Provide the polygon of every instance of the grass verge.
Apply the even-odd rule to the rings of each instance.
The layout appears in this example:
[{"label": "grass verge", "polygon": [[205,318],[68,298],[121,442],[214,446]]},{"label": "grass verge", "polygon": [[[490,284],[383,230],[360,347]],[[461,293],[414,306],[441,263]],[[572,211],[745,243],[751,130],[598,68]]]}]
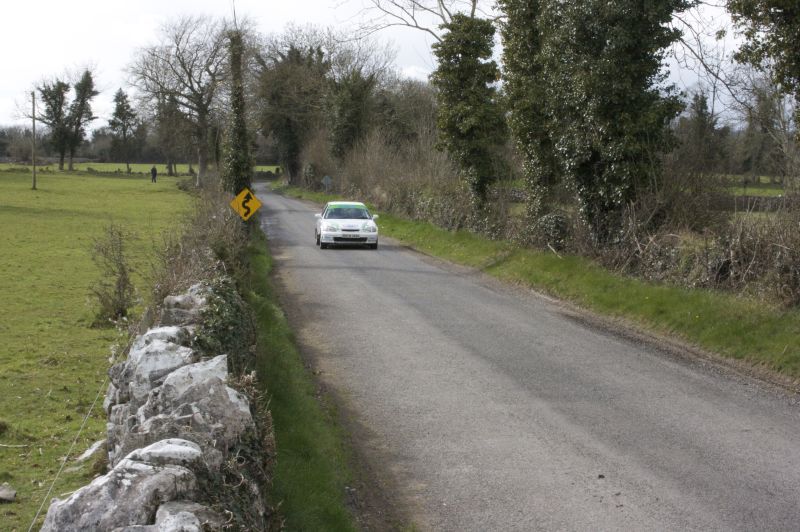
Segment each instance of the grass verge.
[{"label": "grass verge", "polygon": [[[129,247],[135,271],[134,282],[141,295],[150,291],[142,274],[147,271],[156,235],[177,222],[190,205],[190,196],[177,190],[176,179],[165,179],[156,184],[120,178],[63,174],[40,175],[36,192],[31,189],[30,173],[3,172],[0,176],[0,362],[0,483],[7,482],[18,492],[16,503],[0,505],[0,530],[27,530],[106,375],[110,347],[118,338],[114,328],[91,328],[97,304],[89,298],[89,287],[100,275],[91,258],[92,239],[100,236],[110,220],[139,236]],[[93,477],[92,462],[74,463],[74,453],[50,496],[61,496],[87,483]],[[79,453],[105,436],[106,417],[98,404],[74,450]]]},{"label": "grass verge", "polygon": [[253,236],[248,252],[250,268],[250,291],[247,298],[256,316],[258,332],[258,377],[266,388],[273,420],[277,449],[277,461],[274,471],[271,504],[278,506],[289,530],[316,530],[347,531],[357,529],[345,503],[345,487],[351,479],[343,436],[331,407],[317,398],[316,388],[299,355],[286,320],[279,306],[270,281],[272,263],[263,234],[258,230]]},{"label": "grass verge", "polygon": [[[584,258],[575,256],[559,256],[530,249],[519,249],[507,242],[495,241],[464,231],[450,232],[424,222],[413,221],[382,213],[379,223],[382,234],[395,238],[425,253],[460,264],[476,268],[505,281],[530,287],[603,315],[626,320],[640,327],[659,334],[667,334],[727,357],[746,361],[756,366],[765,367],[797,382],[800,378],[800,310],[784,310],[766,303],[708,290],[691,290],[645,282],[615,274]],[[318,202],[330,201],[341,197],[290,187],[277,189],[288,195]]]}]

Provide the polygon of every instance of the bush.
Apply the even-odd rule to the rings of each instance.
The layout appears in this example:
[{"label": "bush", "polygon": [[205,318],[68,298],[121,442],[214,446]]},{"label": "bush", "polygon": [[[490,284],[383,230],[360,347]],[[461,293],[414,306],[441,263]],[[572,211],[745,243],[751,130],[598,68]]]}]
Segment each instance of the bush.
[{"label": "bush", "polygon": [[126,241],[132,239],[133,235],[129,234],[119,226],[112,223],[107,227],[103,236],[94,241],[92,259],[101,271],[101,277],[91,288],[91,292],[98,299],[99,307],[94,325],[98,326],[119,320],[128,317],[130,311],[136,302],[136,295],[131,276],[133,271],[125,251]]},{"label": "bush", "polygon": [[168,295],[182,292],[198,281],[210,281],[220,273],[228,273],[235,276],[242,270],[242,254],[247,238],[245,225],[228,204],[229,198],[219,186],[210,185],[200,191],[194,211],[188,215],[182,226],[186,228],[183,234],[177,235],[173,232],[167,232],[162,235],[161,242],[156,243],[157,252],[155,261],[151,265],[151,281],[153,288],[153,302],[158,304]]},{"label": "bush", "polygon": [[537,222],[536,227],[538,236],[543,240],[544,244],[560,251],[566,249],[570,236],[570,222],[566,214],[560,210],[543,215]]}]

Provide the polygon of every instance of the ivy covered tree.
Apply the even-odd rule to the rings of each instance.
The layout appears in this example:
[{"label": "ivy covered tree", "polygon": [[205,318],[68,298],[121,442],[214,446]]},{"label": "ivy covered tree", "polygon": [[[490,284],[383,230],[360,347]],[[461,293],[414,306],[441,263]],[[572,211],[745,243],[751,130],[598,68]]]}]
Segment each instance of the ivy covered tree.
[{"label": "ivy covered tree", "polygon": [[547,85],[544,79],[544,67],[542,63],[542,36],[539,28],[542,9],[541,0],[499,0],[498,6],[506,14],[501,26],[501,34],[503,41],[504,86],[508,112],[508,126],[522,159],[523,171],[525,176],[528,199],[526,204],[529,220],[534,223],[543,212],[547,191],[557,180],[558,171],[548,113],[549,107],[545,104],[547,96]]},{"label": "ivy covered tree", "polygon": [[233,194],[237,194],[243,189],[251,186],[252,162],[249,149],[250,139],[247,128],[246,119],[242,67],[244,48],[243,36],[241,30],[233,30],[228,32],[228,43],[230,58],[231,88],[230,99],[230,120],[225,142],[222,174],[223,184],[226,190]]},{"label": "ivy covered tree", "polygon": [[359,69],[354,69],[338,80],[333,80],[331,90],[328,99],[329,107],[330,139],[333,155],[341,159],[363,138],[369,126],[370,110],[372,103],[373,92],[377,81],[376,75],[370,74],[365,76]]},{"label": "ivy covered tree", "polygon": [[667,124],[678,114],[682,107],[677,95],[662,85],[665,77],[662,67],[665,51],[680,35],[668,25],[674,12],[689,8],[688,0],[659,0],[655,2],[587,0],[573,4],[546,0],[538,26],[541,39],[539,61],[543,68],[545,125],[550,134],[559,168],[575,191],[580,211],[598,243],[603,244],[612,240],[618,228],[624,207],[635,200],[639,190],[653,188],[661,178],[661,154],[669,148],[670,140]]},{"label": "ivy covered tree", "polygon": [[131,173],[130,166],[134,137],[134,132],[137,126],[137,116],[131,105],[127,95],[121,88],[115,93],[114,100],[115,105],[112,117],[109,121],[109,128],[111,131],[111,152],[114,157],[120,157],[125,161],[127,173]]},{"label": "ivy covered tree", "polygon": [[485,199],[488,185],[495,179],[495,166],[497,154],[505,139],[505,124],[494,83],[499,79],[499,71],[496,63],[491,59],[495,29],[491,21],[455,13],[449,22],[441,26],[446,32],[439,41],[432,46],[439,65],[430,78],[437,91],[438,111],[437,121],[440,133],[440,146],[446,150],[461,169],[477,201],[481,204]]}]

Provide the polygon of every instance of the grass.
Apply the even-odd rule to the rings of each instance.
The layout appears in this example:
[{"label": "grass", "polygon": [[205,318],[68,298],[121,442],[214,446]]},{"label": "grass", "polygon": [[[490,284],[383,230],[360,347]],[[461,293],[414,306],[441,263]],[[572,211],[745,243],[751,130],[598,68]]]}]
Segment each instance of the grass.
[{"label": "grass", "polygon": [[[728,188],[731,193],[737,196],[750,196],[773,197],[782,196],[785,192],[784,186],[779,183],[773,183],[769,176],[748,177],[741,175],[726,175],[725,179]],[[745,179],[749,181],[745,187]]]},{"label": "grass", "polygon": [[772,197],[784,196],[785,192],[783,185],[777,184],[760,184],[758,185],[753,185],[745,187],[741,186],[733,187],[730,189],[733,194],[737,196],[749,196]]},{"label": "grass", "polygon": [[[559,256],[530,249],[518,249],[507,242],[490,240],[465,231],[450,232],[424,222],[417,222],[382,213],[379,223],[382,234],[395,238],[423,252],[457,263],[477,268],[505,281],[530,287],[604,315],[622,319],[656,333],[671,335],[724,356],[747,361],[758,366],[763,366],[792,379],[800,379],[800,310],[783,310],[767,303],[707,290],[689,290],[670,286],[648,283],[615,274],[586,259],[575,256]],[[319,202],[330,201],[339,197],[292,188],[282,188],[286,194]]]},{"label": "grass", "polygon": [[[30,173],[0,172],[0,378],[0,482],[8,482],[17,492],[17,503],[0,505],[0,530],[27,530],[107,372],[110,345],[118,339],[115,330],[91,328],[95,310],[87,289],[100,275],[89,255],[92,242],[111,220],[138,234],[138,242],[131,247],[133,264],[138,268],[134,282],[143,293],[146,289],[143,277],[152,247],[152,237],[177,223],[190,204],[190,197],[176,189],[177,178],[161,178],[157,184],[131,179],[56,173],[39,175],[38,191],[31,191]],[[87,483],[92,477],[92,461],[81,465],[69,463],[50,496],[61,496]],[[105,437],[106,416],[98,404],[74,450],[79,454],[93,442]]]},{"label": "grass", "polygon": [[329,405],[318,400],[315,386],[303,363],[295,346],[292,335],[270,284],[272,264],[263,234],[257,233],[249,250],[249,260],[251,269],[249,301],[256,314],[258,323],[258,374],[268,393],[269,405],[273,418],[278,454],[271,495],[273,505],[280,504],[280,513],[286,519],[286,530],[314,530],[347,531],[357,529],[344,501],[345,487],[352,478],[348,466],[348,457],[340,427],[335,423],[335,413]]},{"label": "grass", "polygon": [[[74,166],[76,172],[85,172],[92,171],[100,173],[126,173],[126,167],[125,163],[109,163],[89,162],[87,163],[76,163]],[[154,164],[151,163],[131,163],[131,172],[134,174],[150,175],[150,170]],[[10,163],[0,163],[0,170],[18,169],[27,168],[23,165]],[[58,172],[58,164],[50,164],[42,166],[37,165],[38,169],[45,172]],[[187,175],[189,172],[189,164],[175,164],[176,170],[180,175]],[[255,171],[270,171],[274,172],[278,166],[274,165],[260,165],[255,167]],[[159,178],[167,175],[166,165],[160,163],[155,165],[159,174]],[[194,170],[197,171],[197,165],[194,165]]]}]

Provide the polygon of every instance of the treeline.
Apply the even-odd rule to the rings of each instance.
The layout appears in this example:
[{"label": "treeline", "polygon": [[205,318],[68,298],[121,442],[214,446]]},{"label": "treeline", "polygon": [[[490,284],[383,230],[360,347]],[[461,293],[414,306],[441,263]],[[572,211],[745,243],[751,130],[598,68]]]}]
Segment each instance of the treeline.
[{"label": "treeline", "polygon": [[[689,95],[666,83],[665,60],[672,46],[686,41],[673,20],[696,4],[688,0],[616,1],[499,0],[497,17],[484,16],[476,0],[462,4],[408,0],[375,4],[384,15],[409,3],[439,18],[425,28],[415,19],[405,23],[433,35],[437,67],[428,81],[405,80],[394,71],[392,50],[370,39],[313,28],[288,27],[281,35],[262,36],[246,24],[241,26],[241,97],[232,97],[227,21],[189,16],[164,25],[159,42],[139,51],[127,70],[136,105],[122,89],[116,94],[114,116],[81,145],[86,123],[95,118],[83,102],[89,71],[70,85],[57,81],[40,84],[41,120],[49,125],[49,145],[62,159],[78,154],[128,161],[197,161],[198,185],[225,165],[225,134],[233,106],[241,110],[237,134],[257,160],[280,163],[292,183],[317,188],[327,174],[338,191],[374,202],[377,206],[454,229],[463,228],[556,251],[565,250],[597,257],[605,263],[650,278],[675,280],[692,286],[766,287],[792,303],[800,300],[800,247],[793,236],[791,198],[784,213],[758,222],[725,213],[719,197],[729,194],[729,184],[769,176],[793,197],[800,187],[800,158],[797,139],[800,52],[793,18],[777,16],[784,8],[773,0],[734,0],[728,6],[748,41],[737,54],[739,75],[735,84],[716,69]],[[721,82],[731,104],[724,115],[716,108]],[[496,36],[503,42],[500,64],[493,57]],[[62,129],[54,116],[65,117]]]}]

